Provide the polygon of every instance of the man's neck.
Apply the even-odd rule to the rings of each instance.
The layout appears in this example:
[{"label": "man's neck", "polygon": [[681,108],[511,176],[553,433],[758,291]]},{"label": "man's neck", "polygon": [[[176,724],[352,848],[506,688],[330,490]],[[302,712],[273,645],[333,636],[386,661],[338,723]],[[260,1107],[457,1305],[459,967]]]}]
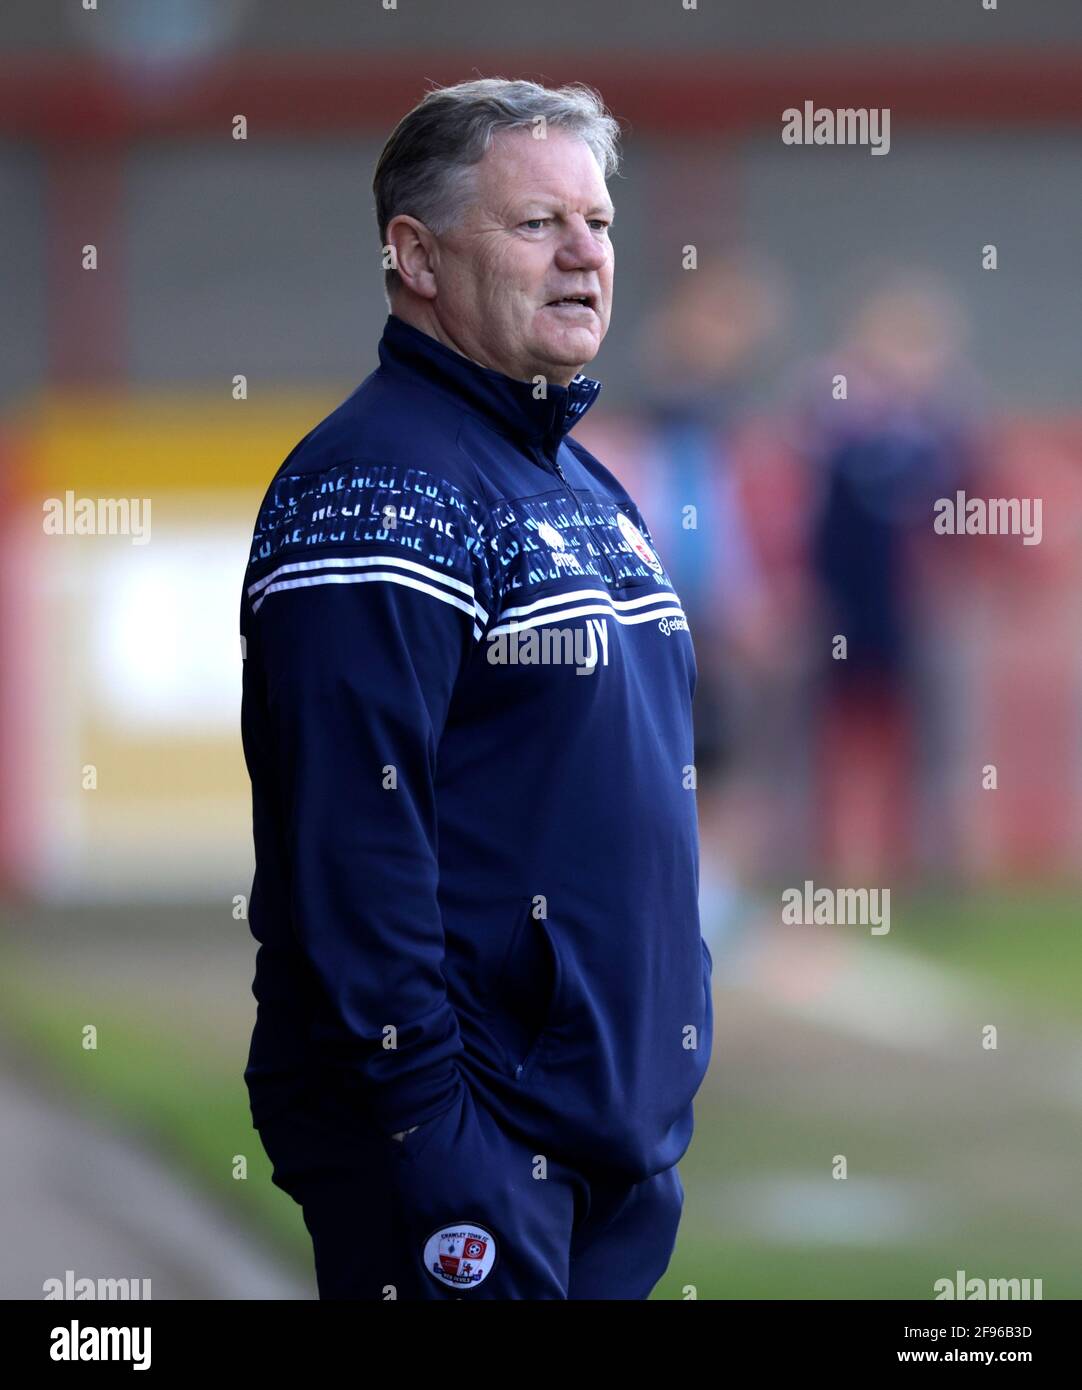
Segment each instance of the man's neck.
[{"label": "man's neck", "polygon": [[418,309],[416,305],[392,301],[390,308],[391,313],[416,329],[427,334],[476,365],[485,369],[498,371],[514,380],[532,381],[539,374],[552,384],[567,386],[576,372],[566,373],[567,381],[558,376],[540,369],[523,377],[505,367],[478,361],[463,350],[445,331],[437,316],[424,308]]},{"label": "man's neck", "polygon": [[446,334],[437,316],[430,312],[418,311],[415,306],[392,301],[390,312],[418,330],[427,334],[477,365],[483,367],[488,367],[486,363],[478,362],[463,351],[461,347]]}]

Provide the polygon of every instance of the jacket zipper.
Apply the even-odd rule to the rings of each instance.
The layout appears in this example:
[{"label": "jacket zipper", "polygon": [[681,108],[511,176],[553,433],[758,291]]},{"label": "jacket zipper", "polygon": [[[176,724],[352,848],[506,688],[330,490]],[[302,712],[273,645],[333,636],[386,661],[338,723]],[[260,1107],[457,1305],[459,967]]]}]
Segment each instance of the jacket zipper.
[{"label": "jacket zipper", "polygon": [[[619,574],[608,552],[602,546],[593,528],[584,522],[586,533],[591,536],[600,556],[607,565],[615,586],[619,584]],[[577,504],[579,499],[575,490],[565,475],[556,455],[554,454],[551,460],[556,473],[568,489]],[[544,449],[539,447],[539,453],[545,458]]]}]

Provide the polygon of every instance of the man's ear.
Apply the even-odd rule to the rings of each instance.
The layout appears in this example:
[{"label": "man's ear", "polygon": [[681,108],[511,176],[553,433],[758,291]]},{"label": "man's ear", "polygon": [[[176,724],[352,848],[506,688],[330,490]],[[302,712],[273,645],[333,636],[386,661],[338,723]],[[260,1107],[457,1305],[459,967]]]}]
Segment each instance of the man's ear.
[{"label": "man's ear", "polygon": [[391,219],[386,229],[386,244],[393,248],[396,269],[403,284],[413,293],[425,299],[435,299],[437,290],[438,248],[435,236],[424,223],[406,214],[399,214]]}]

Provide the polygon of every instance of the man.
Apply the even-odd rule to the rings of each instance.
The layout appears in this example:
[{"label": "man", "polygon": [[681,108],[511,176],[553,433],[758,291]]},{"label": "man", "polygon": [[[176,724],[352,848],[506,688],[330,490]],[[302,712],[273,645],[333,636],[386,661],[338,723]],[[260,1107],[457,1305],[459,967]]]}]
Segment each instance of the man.
[{"label": "man", "polygon": [[379,160],[374,186],[390,308],[374,372],[288,455],[260,508],[242,599],[244,749],[252,780],[256,870],[248,920],[260,946],[253,989],[259,1005],[246,1074],[254,1119],[281,1187],[302,1205],[323,1299],[645,1299],[668,1265],[684,1200],[678,1171],[711,1045],[710,963],[697,917],[698,851],[690,712],[696,665],[685,618],[638,509],[613,476],[568,434],[601,389],[579,369],[594,357],[608,328],[613,284],[612,209],[604,180],[615,170],[617,125],[590,89],[481,79],[431,93],[396,127]]}]

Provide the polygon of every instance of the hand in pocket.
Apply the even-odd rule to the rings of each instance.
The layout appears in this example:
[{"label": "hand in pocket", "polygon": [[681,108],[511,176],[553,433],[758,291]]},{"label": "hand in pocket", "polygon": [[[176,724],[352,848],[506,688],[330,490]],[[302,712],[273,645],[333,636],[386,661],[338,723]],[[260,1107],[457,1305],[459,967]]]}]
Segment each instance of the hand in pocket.
[{"label": "hand in pocket", "polygon": [[566,1298],[567,1268],[575,1199],[568,1171],[535,1151],[535,1146],[504,1129],[463,1078],[457,1103],[399,1143],[387,1140],[402,1156],[390,1165],[402,1297]]}]

